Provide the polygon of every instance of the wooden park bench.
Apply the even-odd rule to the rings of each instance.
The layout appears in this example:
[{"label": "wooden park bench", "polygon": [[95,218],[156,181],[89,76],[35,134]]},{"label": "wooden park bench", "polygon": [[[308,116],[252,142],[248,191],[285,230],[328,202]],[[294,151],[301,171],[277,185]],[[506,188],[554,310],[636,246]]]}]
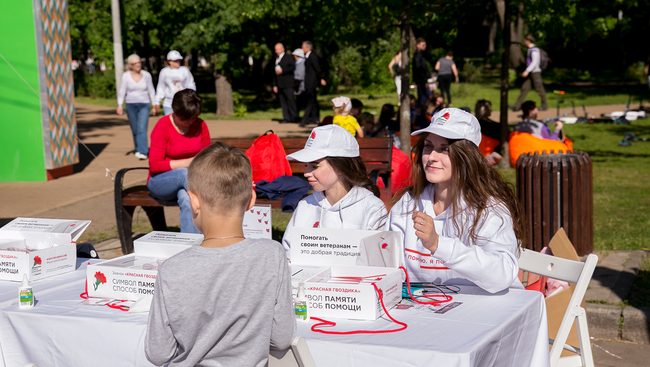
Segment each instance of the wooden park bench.
[{"label": "wooden park bench", "polygon": [[[142,207],[149,219],[153,230],[164,232],[167,228],[164,212],[164,206],[178,206],[177,202],[163,200],[152,197],[146,185],[140,185],[124,188],[123,183],[124,177],[127,172],[135,170],[148,170],[147,167],[122,168],[116,175],[114,190],[115,210],[119,237],[123,254],[133,253],[132,222],[133,213],[138,206]],[[392,150],[392,138],[364,138],[357,140],[360,147],[360,154],[370,178],[377,184],[377,178],[381,176],[386,188],[380,188],[381,200],[387,203],[391,198],[391,183],[390,179]],[[286,138],[281,140],[287,155],[303,149],[307,138]],[[243,151],[249,149],[255,139],[218,139],[233,147],[237,147]],[[303,177],[306,167],[305,163],[290,161],[291,169],[294,176]],[[281,199],[275,200],[262,199],[258,197],[256,204],[271,204],[272,208],[281,208]]]}]

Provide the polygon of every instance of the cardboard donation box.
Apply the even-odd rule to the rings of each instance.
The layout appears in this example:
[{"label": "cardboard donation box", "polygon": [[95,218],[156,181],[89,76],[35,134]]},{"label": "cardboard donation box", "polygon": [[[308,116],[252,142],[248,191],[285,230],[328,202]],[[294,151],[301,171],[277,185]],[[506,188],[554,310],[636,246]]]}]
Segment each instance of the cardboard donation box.
[{"label": "cardboard donation box", "polygon": [[[555,339],[561,324],[562,319],[569,304],[575,288],[575,284],[571,284],[569,288],[564,289],[546,298],[545,301],[547,310],[548,326],[548,334],[550,339]],[[549,246],[554,256],[575,261],[580,261],[577,253],[563,228],[560,228],[549,242]],[[566,343],[576,348],[579,348],[579,342],[576,325],[574,322],[566,342]],[[563,349],[562,357],[574,355],[576,354]],[[586,303],[583,298],[581,305],[582,308],[586,309]]]},{"label": "cardboard donation box", "polygon": [[301,282],[305,283],[305,293],[308,300],[309,315],[314,317],[374,320],[384,314],[374,283],[383,295],[383,301],[387,310],[393,307],[401,300],[402,277],[400,268],[402,240],[401,233],[393,232],[335,229],[294,228],[291,235],[292,286],[296,287]]},{"label": "cardboard donation box", "polygon": [[305,282],[305,293],[307,297],[310,316],[368,320],[375,320],[384,314],[378,294],[373,284],[383,293],[383,302],[388,310],[401,301],[402,285],[400,269],[359,266],[339,266],[333,265]]},{"label": "cardboard donation box", "polygon": [[154,292],[154,286],[159,266],[168,258],[192,246],[200,245],[203,240],[203,235],[199,234],[178,233],[154,231],[134,241],[134,253],[98,263],[88,265],[86,282],[88,297],[105,298],[136,301],[145,296],[152,296]]},{"label": "cardboard donation box", "polygon": [[76,244],[74,243],[88,226],[91,221],[30,218],[16,218],[0,229],[0,280],[22,281],[24,273],[30,281],[36,280],[68,272],[74,271],[76,266]]},{"label": "cardboard donation box", "polygon": [[245,238],[257,239],[258,238],[263,238],[272,239],[271,204],[265,204],[263,205],[255,205],[249,210],[245,212],[242,226]]}]

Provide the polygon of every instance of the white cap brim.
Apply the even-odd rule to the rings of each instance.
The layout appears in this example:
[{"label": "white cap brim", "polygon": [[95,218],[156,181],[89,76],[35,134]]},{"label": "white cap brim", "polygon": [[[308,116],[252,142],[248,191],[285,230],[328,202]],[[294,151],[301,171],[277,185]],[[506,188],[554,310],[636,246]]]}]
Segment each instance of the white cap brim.
[{"label": "white cap brim", "polygon": [[455,130],[446,129],[442,127],[433,125],[435,126],[429,126],[426,128],[422,129],[412,132],[411,136],[416,136],[425,133],[432,133],[447,139],[465,139],[465,136],[461,133]]},{"label": "white cap brim", "polygon": [[317,151],[309,148],[305,148],[295,152],[286,156],[286,160],[294,160],[307,163],[316,161],[323,158],[327,157],[327,153]]}]

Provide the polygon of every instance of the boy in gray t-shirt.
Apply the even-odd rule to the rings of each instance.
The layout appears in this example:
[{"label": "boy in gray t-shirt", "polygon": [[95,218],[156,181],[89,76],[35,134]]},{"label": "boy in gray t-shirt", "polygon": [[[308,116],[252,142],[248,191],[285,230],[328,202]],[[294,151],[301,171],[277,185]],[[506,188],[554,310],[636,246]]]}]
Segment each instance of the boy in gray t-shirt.
[{"label": "boy in gray t-shirt", "polygon": [[265,239],[244,239],[242,227],[244,213],[254,205],[256,196],[251,184],[252,172],[249,160],[243,152],[218,142],[203,150],[195,157],[188,170],[187,180],[194,224],[206,236],[202,244],[188,249],[166,260],[159,268],[147,329],[145,352],[148,360],[155,365],[184,366],[266,366],[270,349],[285,349],[289,347],[295,335],[296,326],[291,289],[290,271],[283,247],[278,242]]}]

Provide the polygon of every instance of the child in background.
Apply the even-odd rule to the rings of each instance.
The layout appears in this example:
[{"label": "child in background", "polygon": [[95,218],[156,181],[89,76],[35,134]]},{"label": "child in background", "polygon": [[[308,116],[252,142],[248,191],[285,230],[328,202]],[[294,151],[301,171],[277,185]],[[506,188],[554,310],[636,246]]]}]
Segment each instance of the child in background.
[{"label": "child in background", "polygon": [[351,100],[347,97],[340,96],[336,98],[332,99],[334,113],[333,124],[340,126],[351,133],[354,137],[356,133],[356,136],[360,138],[364,138],[364,133],[360,126],[355,117],[349,115],[352,108]]},{"label": "child in background", "polygon": [[300,201],[284,233],[283,242],[288,258],[290,258],[291,234],[293,228],[332,228],[366,230],[377,230],[384,224],[380,222],[387,212],[384,204],[379,198],[379,190],[368,177],[364,164],[359,156],[359,146],[356,139],[340,126],[334,125],[326,125],[312,130],[304,149],[288,155],[286,158],[308,163],[304,174],[313,188],[314,193]]},{"label": "child in background", "polygon": [[242,225],[244,213],[254,205],[256,197],[252,184],[252,170],[247,156],[238,149],[215,143],[196,155],[188,170],[187,180],[194,224],[205,237],[201,245],[191,247],[165,261],[159,268],[147,329],[145,352],[148,360],[158,366],[168,363],[172,366],[266,366],[270,349],[285,349],[289,347],[295,335],[296,325],[291,292],[290,270],[282,247],[278,242],[266,239],[244,239]]}]

